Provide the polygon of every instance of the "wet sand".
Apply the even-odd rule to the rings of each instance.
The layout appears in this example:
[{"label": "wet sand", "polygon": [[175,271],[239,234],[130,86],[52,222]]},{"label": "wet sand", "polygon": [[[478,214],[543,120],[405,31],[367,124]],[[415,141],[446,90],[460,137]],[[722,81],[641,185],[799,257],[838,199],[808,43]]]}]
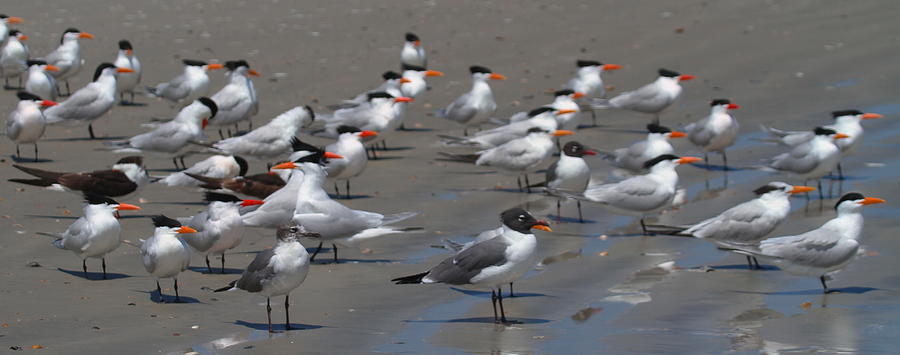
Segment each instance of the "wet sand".
[{"label": "wet sand", "polygon": [[[425,227],[426,233],[385,237],[341,252],[344,263],[314,265],[306,282],[292,294],[292,320],[304,329],[268,336],[263,298],[241,292],[211,293],[235,278],[257,251],[274,244],[271,230],[250,229],[242,245],[227,256],[228,275],[204,275],[200,256],[179,279],[185,304],[157,304],[153,280],[144,273],[137,250],[124,245],[107,258],[112,280],[83,280],[77,256],[51,247],[49,239],[34,232],[61,232],[82,212],[80,197],[6,183],[0,189],[0,215],[5,226],[0,235],[0,302],[0,343],[4,348],[41,346],[49,352],[226,353],[352,353],[368,352],[461,353],[535,353],[584,352],[626,353],[893,352],[898,329],[897,227],[891,224],[900,196],[896,166],[898,100],[897,6],[894,2],[688,1],[669,3],[593,1],[549,2],[415,1],[296,4],[286,1],[173,3],[156,0],[111,3],[103,1],[7,3],[2,12],[23,17],[33,57],[53,50],[61,30],[74,26],[97,36],[81,43],[87,66],[71,83],[80,88],[100,61],[113,61],[118,39],[129,38],[144,65],[144,85],[167,80],[180,70],[181,58],[218,60],[244,58],[265,75],[255,81],[262,103],[256,126],[293,106],[307,104],[324,113],[327,105],[378,84],[381,71],[397,68],[403,32],[416,31],[429,51],[429,66],[448,75],[428,80],[431,89],[408,110],[407,125],[418,131],[397,132],[386,139],[390,149],[353,183],[356,198],[345,202],[354,208],[387,213],[421,211],[405,224]],[[500,210],[523,205],[541,218],[555,218],[555,199],[516,191],[513,179],[479,167],[436,161],[436,134],[460,134],[460,128],[429,114],[469,88],[468,65],[481,63],[510,78],[493,84],[501,118],[551,101],[547,93],[569,79],[579,58],[626,65],[603,78],[617,93],[652,81],[659,66],[699,76],[686,84],[682,98],[663,115],[663,124],[676,127],[706,115],[710,98],[729,98],[743,107],[733,114],[742,123],[741,140],[728,154],[733,165],[746,168],[783,150],[760,142],[759,123],[797,130],[829,122],[831,110],[854,108],[885,114],[886,119],[865,122],[867,136],[859,151],[843,163],[847,181],[834,181],[834,193],[856,191],[887,199],[889,203],[867,209],[863,242],[868,253],[837,275],[830,285],[844,292],[822,296],[818,281],[773,270],[748,271],[743,257],[721,253],[706,243],[689,239],[640,236],[637,220],[584,203],[587,224],[573,223],[574,204],[563,206],[564,221],[538,236],[542,256],[555,258],[515,284],[520,296],[505,302],[507,313],[521,325],[493,325],[488,291],[429,286],[392,285],[388,279],[424,270],[446,256],[446,251],[429,247],[444,238],[460,239],[497,225]],[[756,170],[728,171],[682,166],[680,184],[688,189],[688,205],[657,218],[662,223],[694,222],[752,197],[751,190],[773,179],[802,183]],[[87,129],[51,127],[40,147],[47,162],[29,165],[52,170],[75,171],[105,167],[120,156],[98,150],[102,142],[83,140]],[[133,215],[188,216],[201,209],[199,192],[153,185],[143,190],[143,210],[122,220],[124,239],[146,238],[153,232],[150,221]],[[599,128],[582,129],[574,138],[596,149],[610,150],[638,139],[650,116],[618,111],[598,112]],[[125,137],[145,131],[139,124],[174,113],[165,103],[141,97],[142,107],[117,107],[94,125],[100,137]],[[792,217],[772,234],[803,232],[832,217],[834,200],[814,197],[794,199]],[[0,178],[23,177],[11,164],[12,144],[6,140]],[[167,174],[172,162],[164,157],[148,157],[146,163],[155,175]],[[596,180],[606,179],[610,169],[603,161],[590,161]],[[698,154],[686,141],[676,141],[678,154]],[[283,321],[282,300],[276,298],[272,320]],[[9,91],[0,104],[8,113],[16,101]],[[221,73],[212,73],[214,91],[224,84]],[[99,272],[99,261],[89,260],[89,271]],[[250,171],[261,171],[265,164],[254,161]],[[164,281],[164,293],[172,295],[171,281]],[[656,267],[674,261],[675,268]]]}]

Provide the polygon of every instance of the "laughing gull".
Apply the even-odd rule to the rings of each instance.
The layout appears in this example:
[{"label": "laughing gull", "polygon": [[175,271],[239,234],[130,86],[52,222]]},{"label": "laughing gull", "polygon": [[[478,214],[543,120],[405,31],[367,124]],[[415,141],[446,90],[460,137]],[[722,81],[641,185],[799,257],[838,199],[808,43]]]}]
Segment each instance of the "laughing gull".
[{"label": "laughing gull", "polygon": [[[572,141],[567,143],[563,146],[562,153],[559,159],[550,165],[546,172],[546,181],[541,184],[537,184],[534,186],[543,186],[549,190],[554,190],[561,189],[574,192],[583,193],[588,187],[590,180],[590,168],[584,159],[584,155],[596,155],[596,152],[587,148],[579,142]],[[579,222],[584,222],[582,215],[581,204],[580,200],[576,199],[579,217]],[[561,199],[557,199],[557,218],[561,219]]]}]

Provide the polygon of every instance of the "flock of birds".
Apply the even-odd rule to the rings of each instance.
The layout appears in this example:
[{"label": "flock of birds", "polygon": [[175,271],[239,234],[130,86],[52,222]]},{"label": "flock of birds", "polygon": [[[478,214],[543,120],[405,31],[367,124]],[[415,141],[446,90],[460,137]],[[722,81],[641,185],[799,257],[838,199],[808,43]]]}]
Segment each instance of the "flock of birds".
[{"label": "flock of birds", "polygon": [[[141,207],[115,201],[137,195],[148,183],[204,189],[208,208],[194,216],[179,218],[155,215],[153,235],[135,245],[163,300],[159,279],[174,278],[175,301],[180,301],[177,276],[189,266],[192,252],[204,256],[209,273],[214,272],[208,256],[219,255],[224,273],[226,253],[240,244],[246,227],[275,229],[276,245],[258,254],[239,279],[216,291],[239,289],[267,297],[268,330],[272,330],[270,298],[285,295],[285,327],[290,330],[288,294],[305,280],[311,263],[326,242],[331,244],[337,262],[337,245],[353,246],[361,241],[385,235],[416,232],[422,228],[397,225],[417,213],[409,212],[390,215],[351,209],[340,202],[339,182],[343,182],[345,196],[350,196],[350,180],[362,174],[388,135],[403,127],[405,112],[428,89],[426,78],[445,75],[427,68],[425,49],[416,34],[407,33],[401,54],[402,72],[384,72],[382,85],[336,104],[330,114],[314,113],[310,106],[295,106],[253,130],[251,118],[257,114],[259,101],[252,77],[260,75],[244,60],[213,63],[185,59],[183,71],[171,80],[141,89],[142,66],[130,42],[122,39],[115,62],[96,65],[91,83],[70,93],[68,83],[84,66],[79,42],[94,36],[74,28],[66,29],[56,50],[40,59],[31,58],[22,32],[6,27],[22,19],[0,15],[0,74],[6,79],[19,78],[18,104],[9,115],[5,135],[16,144],[33,144],[37,161],[37,145],[48,125],[85,126],[94,139],[93,122],[138,92],[169,102],[177,114],[169,121],[152,123],[150,130],[127,139],[105,143],[102,150],[133,154],[118,160],[110,169],[87,172],[54,172],[21,165],[13,165],[30,176],[9,181],[82,194],[86,202],[82,216],[63,232],[53,233],[55,247],[73,252],[82,260],[86,278],[88,258],[101,259],[104,279],[107,255],[122,244],[118,213]],[[699,223],[681,226],[646,225],[643,218],[676,205],[685,191],[678,188],[678,166],[708,160],[707,152],[720,153],[727,170],[726,150],[738,139],[739,125],[729,112],[740,107],[726,99],[711,100],[709,115],[676,131],[660,125],[660,114],[681,95],[681,83],[694,77],[663,68],[652,83],[608,98],[601,75],[622,66],[578,59],[576,75],[555,92],[553,101],[530,111],[517,113],[506,120],[497,119],[490,81],[506,79],[485,66],[470,66],[472,88],[435,115],[458,123],[464,129],[462,136],[442,135],[438,138],[448,147],[469,148],[471,153],[442,153],[440,159],[485,166],[518,178],[520,190],[540,188],[560,201],[577,200],[580,221],[582,201],[600,204],[617,213],[639,215],[644,233],[694,237],[715,243],[721,249],[745,255],[752,269],[761,257],[792,273],[818,277],[827,293],[826,276],[846,266],[857,255],[863,222],[861,207],[885,201],[855,193],[844,194],[835,205],[837,216],[816,229],[797,235],[766,238],[789,215],[791,195],[813,191],[812,187],[773,181],[755,190],[756,197]],[[518,207],[501,212],[499,225],[466,244],[446,241],[453,255],[424,272],[391,280],[399,284],[441,283],[490,287],[495,321],[507,323],[500,286],[511,284],[536,265],[537,243],[532,230],[552,231],[549,224]],[[787,151],[771,159],[764,168],[788,173],[799,181],[819,180],[836,170],[840,173],[840,159],[861,144],[862,120],[882,117],[877,114],[846,110],[833,112],[834,123],[800,133],[766,128]],[[559,138],[575,134],[583,118],[609,108],[653,114],[646,138],[611,152],[595,151],[576,141],[561,142]],[[624,174],[618,182],[591,184],[591,171],[584,157],[598,155]],[[141,153],[171,157],[178,171],[168,176],[150,177],[145,169]],[[676,156],[669,140],[684,137],[703,151],[704,158]],[[209,71],[223,69],[229,82],[210,97]],[[300,141],[300,133],[336,139],[323,149]],[[267,172],[249,175],[247,159],[273,163]],[[190,148],[211,156],[188,167],[183,160]],[[527,175],[543,169],[552,158],[542,183],[531,184]],[[208,124],[217,128],[221,140],[211,142],[203,133]],[[306,237],[320,242],[311,256],[299,241]],[[334,182],[335,195],[325,192],[328,179]],[[247,121],[249,130],[241,135],[237,125]],[[65,83],[68,96],[60,95],[59,83]],[[488,123],[498,127],[479,130]]]}]

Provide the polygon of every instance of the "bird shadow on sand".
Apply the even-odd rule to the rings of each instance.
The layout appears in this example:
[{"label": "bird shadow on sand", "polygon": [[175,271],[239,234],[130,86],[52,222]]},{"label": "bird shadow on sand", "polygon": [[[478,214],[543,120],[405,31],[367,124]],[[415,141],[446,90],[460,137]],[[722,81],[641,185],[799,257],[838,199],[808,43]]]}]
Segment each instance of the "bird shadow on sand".
[{"label": "bird shadow on sand", "polygon": [[[285,329],[285,325],[282,323],[273,323],[272,325],[273,331],[277,332],[294,331],[311,330],[323,328],[326,328],[326,326],[319,325],[305,324],[292,323],[291,324],[292,329],[288,330]],[[236,320],[233,324],[245,327],[256,330],[268,331],[268,323],[257,323],[249,322],[241,320]]]},{"label": "bird shadow on sand", "polygon": [[195,206],[205,206],[208,204],[202,201],[167,201],[169,202],[163,201],[157,201],[155,202],[147,202],[143,204],[151,204],[170,205],[174,205]]},{"label": "bird shadow on sand", "polygon": [[[424,320],[406,320],[403,322],[412,323],[471,323],[492,324],[496,323],[494,317],[472,317],[468,318],[446,319]],[[549,323],[551,320],[534,318],[516,318],[508,317],[507,325],[514,324],[542,324]]]},{"label": "bird shadow on sand", "polygon": [[[323,258],[317,258],[318,259],[310,263],[316,265],[339,264],[366,264],[389,263],[393,263],[398,262],[398,260],[388,259],[363,259],[343,258],[339,258],[336,263],[329,253],[325,253],[324,247],[322,252],[321,250],[319,256],[320,257],[324,254],[329,254],[327,260]],[[311,253],[315,251],[315,248],[308,248],[307,250]]]},{"label": "bird shadow on sand", "polygon": [[77,216],[63,216],[47,215],[43,215],[25,214],[27,215],[23,215],[23,217],[30,218],[41,218],[52,219],[71,220],[75,220],[81,217]]},{"label": "bird shadow on sand", "polygon": [[[454,287],[450,287],[451,290],[471,296],[489,299],[491,296],[491,292],[486,291],[472,290],[462,289]],[[554,297],[544,294],[540,293],[514,292],[515,296],[509,297],[503,297],[507,299],[510,298],[542,297]]]},{"label": "bird shadow on sand", "polygon": [[141,107],[148,106],[148,104],[147,103],[135,102],[127,102],[123,101],[119,103],[119,106],[130,107]]},{"label": "bird shadow on sand", "polygon": [[371,195],[353,195],[347,196],[342,194],[340,195],[328,194],[329,197],[336,200],[345,200],[366,199],[374,197]]},{"label": "bird shadow on sand", "polygon": [[595,224],[599,222],[587,219],[580,220],[576,217],[571,217],[559,216],[551,214],[548,214],[546,217],[548,221],[557,223],[566,224]]},{"label": "bird shadow on sand", "polygon": [[45,163],[54,162],[54,160],[41,158],[36,159],[32,158],[24,157],[18,157],[14,155],[10,155],[9,157],[13,162],[18,163]]},{"label": "bird shadow on sand", "polygon": [[66,274],[79,278],[92,281],[98,281],[111,280],[129,278],[132,276],[126,274],[116,273],[107,272],[107,278],[103,280],[103,276],[102,272],[87,272],[87,278],[82,270],[72,270],[57,268],[57,270]]},{"label": "bird shadow on sand", "polygon": [[174,173],[183,171],[185,169],[171,168],[156,168],[152,169],[145,169],[149,172],[165,172]]},{"label": "bird shadow on sand", "polygon": [[[815,289],[788,291],[767,292],[747,291],[736,291],[734,292],[749,294],[772,295],[820,295],[824,294],[822,288],[815,288]],[[836,288],[830,288],[830,294],[864,294],[872,291],[881,290],[877,288],[865,287],[852,287]]]},{"label": "bird shadow on sand", "polygon": [[391,151],[400,151],[411,150],[415,149],[415,147],[409,146],[397,146],[399,147],[395,147],[379,148],[376,150],[381,151],[386,151],[390,152]]},{"label": "bird shadow on sand", "polygon": [[119,140],[123,140],[129,138],[125,136],[111,136],[107,137],[98,137],[94,138],[86,137],[64,138],[45,139],[44,141],[64,142],[87,141],[102,141]]},{"label": "bird shadow on sand", "polygon": [[412,128],[407,128],[397,129],[398,131],[405,132],[431,132],[436,130],[433,128],[420,128],[414,127]]},{"label": "bird shadow on sand", "polygon": [[731,166],[717,165],[702,163],[692,163],[691,166],[701,169],[711,171],[734,172],[742,171],[746,170],[750,170],[750,169],[738,167]]},{"label": "bird shadow on sand", "polygon": [[196,266],[194,267],[188,267],[188,270],[202,274],[215,275],[239,275],[243,273],[243,269],[231,268],[225,268],[223,274],[221,268],[213,266],[211,272],[204,266]]},{"label": "bird shadow on sand", "polygon": [[155,289],[151,291],[134,290],[136,292],[148,294],[150,301],[156,303],[165,303],[200,304],[204,303],[199,300],[195,298],[181,295],[178,302],[175,301],[175,297],[174,292],[170,295],[161,295]]},{"label": "bird shadow on sand", "polygon": [[404,158],[400,156],[385,156],[380,154],[385,154],[383,153],[379,153],[376,158],[369,158],[369,162],[376,162],[382,160],[399,160]]},{"label": "bird shadow on sand", "polygon": [[758,269],[756,268],[751,268],[746,264],[731,264],[729,265],[715,265],[709,266],[715,270],[738,270],[761,271],[777,271],[781,269],[776,266],[770,265],[760,265]]}]

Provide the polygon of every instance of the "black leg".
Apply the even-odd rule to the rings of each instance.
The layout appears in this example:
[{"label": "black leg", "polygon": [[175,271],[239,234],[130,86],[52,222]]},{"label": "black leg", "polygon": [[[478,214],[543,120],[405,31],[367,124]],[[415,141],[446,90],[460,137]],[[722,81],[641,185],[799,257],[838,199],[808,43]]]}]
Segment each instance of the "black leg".
[{"label": "black leg", "polygon": [[839,162],[837,166],[837,168],[839,176],[838,178],[839,180],[843,180],[844,178],[842,170],[842,166],[840,162]]},{"label": "black leg", "polygon": [[225,254],[224,251],[221,255],[221,274],[225,274],[225,258],[224,256]]},{"label": "black leg", "polygon": [[647,231],[644,219],[643,220],[643,216],[640,220],[640,224],[642,229],[643,234],[646,235],[647,235]]},{"label": "black leg", "polygon": [[234,135],[231,132],[230,128],[226,128],[226,131],[229,137],[231,137]]},{"label": "black leg", "polygon": [[96,139],[92,128],[92,124],[89,124],[88,128],[89,132],[90,139]]},{"label": "black leg", "polygon": [[334,183],[334,189],[336,197],[336,198],[340,198],[340,195],[337,182],[336,180]]},{"label": "black leg", "polygon": [[824,290],[824,294],[825,292],[826,294],[831,292],[828,287],[826,283],[825,276],[823,275],[819,278]]},{"label": "black leg", "polygon": [[596,113],[592,108],[590,111],[592,118],[592,126],[595,127],[597,126],[596,119]]},{"label": "black leg", "polygon": [[161,287],[159,283],[159,280],[156,281],[157,289],[159,296],[160,303],[164,303],[164,300],[163,295],[161,289]]},{"label": "black leg", "polygon": [[492,297],[491,295],[492,304],[494,315],[495,323],[499,323],[499,320],[497,312],[497,298],[496,293],[497,292],[492,289]]},{"label": "black leg", "polygon": [[745,256],[748,264],[748,269],[754,269],[751,256],[747,255]]},{"label": "black leg", "polygon": [[184,155],[183,155],[179,158],[182,168],[182,169],[186,169],[186,165],[184,161]]},{"label": "black leg", "polygon": [[579,217],[579,223],[584,223],[582,212],[582,209],[580,201],[576,199],[576,201]]},{"label": "black leg", "polygon": [[515,297],[513,290],[513,282],[510,282],[509,285],[509,297]]},{"label": "black leg", "polygon": [[499,304],[500,312],[500,321],[503,323],[507,323],[507,318],[506,320],[505,313],[503,303],[502,293],[500,289],[498,287],[498,295],[497,299]]},{"label": "black leg", "polygon": [[71,94],[70,88],[68,80],[65,80],[66,90],[67,88],[67,95],[65,96],[70,96]]},{"label": "black leg", "polygon": [[174,278],[174,290],[176,297],[175,296],[175,301],[176,303],[181,302],[178,290],[178,283],[177,278]]},{"label": "black leg", "polygon": [[290,330],[292,329],[290,325],[289,314],[289,294],[285,296],[285,304],[284,302],[285,310],[285,328],[286,330]]},{"label": "black leg", "polygon": [[350,199],[350,181],[348,178],[346,181],[346,190],[345,188],[346,199]]},{"label": "black leg", "polygon": [[20,149],[19,144],[16,144],[16,155],[17,159],[21,159]]},{"label": "black leg", "polygon": [[267,303],[266,308],[267,312],[268,330],[269,333],[273,333],[272,325],[271,320],[271,311],[272,309],[270,303],[270,299],[271,298],[267,297]]},{"label": "black leg", "polygon": [[35,159],[34,157],[34,162],[38,162],[38,147],[36,143],[34,143],[34,153]]},{"label": "black leg", "polygon": [[464,137],[467,136],[468,136],[467,131],[467,127],[464,127]]},{"label": "black leg", "polygon": [[557,206],[557,221],[561,221],[561,200],[559,199],[557,199],[556,208]]},{"label": "black leg", "polygon": [[83,274],[85,279],[88,279],[87,268],[86,263],[86,259],[83,259]]},{"label": "black leg", "polygon": [[724,170],[729,170],[728,167],[727,155],[725,151],[724,150],[722,151],[723,159]]},{"label": "black leg", "polygon": [[821,178],[819,178],[817,182],[817,186],[819,193],[820,200],[824,199],[824,195],[823,195]]},{"label": "black leg", "polygon": [[234,125],[235,130],[235,134],[238,134],[239,130],[239,127],[237,121]]},{"label": "black leg", "polygon": [[323,245],[323,241],[322,243],[321,240],[317,248],[314,252],[312,256],[310,258],[310,262],[314,261],[315,258],[320,251]]},{"label": "black leg", "polygon": [[179,168],[177,161],[177,157],[173,157],[172,159],[173,163],[175,166],[176,170],[180,169]]},{"label": "black leg", "polygon": [[107,278],[107,269],[106,265],[105,258],[102,258],[102,264],[103,279],[106,280]]},{"label": "black leg", "polygon": [[756,257],[752,257],[752,259],[754,263],[756,269],[761,269],[761,267],[757,258]]},{"label": "black leg", "polygon": [[221,129],[219,129],[218,132],[220,136],[220,139],[224,140],[225,138],[223,134]]},{"label": "black leg", "polygon": [[248,132],[253,130],[253,125],[252,120],[248,119]]},{"label": "black leg", "polygon": [[518,189],[521,193],[523,191],[521,183],[521,177],[517,177],[517,181]]},{"label": "black leg", "polygon": [[208,271],[208,273],[211,274],[212,272],[212,271],[211,267],[210,262],[207,254],[205,257],[205,260]]},{"label": "black leg", "polygon": [[658,125],[660,124],[660,116],[661,115],[657,114],[656,113],[654,122]]},{"label": "black leg", "polygon": [[335,243],[332,244],[333,254],[333,261],[334,263],[338,263],[338,253],[337,251],[338,249]]},{"label": "black leg", "polygon": [[709,161],[708,160],[708,152],[704,152],[704,163],[708,165]]},{"label": "black leg", "polygon": [[528,173],[524,174],[525,180],[525,184],[527,193],[531,193],[530,183],[528,177]]}]

